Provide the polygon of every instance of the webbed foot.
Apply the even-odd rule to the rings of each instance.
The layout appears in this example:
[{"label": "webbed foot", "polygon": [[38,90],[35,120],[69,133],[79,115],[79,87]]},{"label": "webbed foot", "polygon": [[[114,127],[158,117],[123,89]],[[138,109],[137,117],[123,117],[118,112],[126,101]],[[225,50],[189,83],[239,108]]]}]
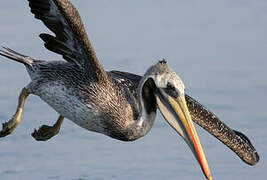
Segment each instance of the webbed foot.
[{"label": "webbed foot", "polygon": [[58,134],[59,130],[60,129],[55,128],[54,126],[42,125],[37,131],[36,128],[32,134],[31,134],[34,139],[38,141],[46,141],[48,140],[57,134]]},{"label": "webbed foot", "polygon": [[20,122],[15,121],[17,120],[12,119],[10,120],[9,121],[2,124],[2,129],[0,133],[0,137],[4,137],[12,133],[16,127],[19,123]]},{"label": "webbed foot", "polygon": [[57,121],[53,126],[43,125],[37,130],[35,129],[33,133],[31,134],[34,139],[38,141],[46,141],[53,137],[54,136],[59,133],[60,127],[62,123],[64,118],[63,116],[59,116],[58,120]]},{"label": "webbed foot", "polygon": [[21,92],[18,100],[18,104],[16,112],[13,116],[13,118],[6,122],[2,124],[2,130],[0,132],[0,137],[4,137],[12,133],[20,122],[21,121],[21,117],[23,109],[26,99],[29,94],[28,90],[25,88],[23,88]]}]

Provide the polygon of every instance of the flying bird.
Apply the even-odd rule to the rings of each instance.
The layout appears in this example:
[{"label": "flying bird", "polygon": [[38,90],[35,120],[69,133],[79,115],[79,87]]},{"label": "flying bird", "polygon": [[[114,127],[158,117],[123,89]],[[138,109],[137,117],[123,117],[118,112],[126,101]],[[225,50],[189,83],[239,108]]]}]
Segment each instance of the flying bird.
[{"label": "flying bird", "polygon": [[18,62],[24,64],[31,79],[30,83],[22,89],[19,96],[17,110],[11,119],[3,124],[0,137],[6,136],[12,133],[20,122],[24,104],[28,95],[32,94],[38,96],[60,114],[57,120],[53,126],[43,125],[32,133],[32,137],[39,141],[45,141],[58,134],[64,118],[71,120],[76,124],[90,131],[101,133],[113,138],[124,141],[133,141],[146,135],[154,124],[158,108],[167,122],[187,143],[199,163],[206,178],[211,180],[211,173],[194,126],[193,121],[213,135],[232,150],[247,164],[254,165],[259,161],[259,155],[247,137],[240,132],[233,130],[219,120],[219,118],[194,99],[185,93],[185,86],[180,78],[167,64],[164,59],[153,65],[141,76],[126,72],[114,71],[106,72],[101,65],[90,42],[78,12],[68,0],[28,0],[30,8],[36,19],[41,20],[55,35],[43,33],[39,36],[44,42],[44,46],[49,50],[63,56],[64,61],[45,61],[32,58],[5,47],[0,50],[1,55]]}]

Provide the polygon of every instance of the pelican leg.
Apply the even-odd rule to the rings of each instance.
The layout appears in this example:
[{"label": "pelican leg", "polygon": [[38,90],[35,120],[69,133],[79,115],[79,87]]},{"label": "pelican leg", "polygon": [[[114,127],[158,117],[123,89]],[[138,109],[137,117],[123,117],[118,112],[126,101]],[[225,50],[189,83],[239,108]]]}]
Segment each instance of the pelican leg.
[{"label": "pelican leg", "polygon": [[25,102],[25,101],[29,94],[30,94],[26,88],[23,88],[21,92],[18,100],[18,104],[16,112],[10,120],[2,124],[2,129],[0,133],[0,137],[4,137],[12,133],[17,126],[20,122],[21,120],[21,116]]},{"label": "pelican leg", "polygon": [[51,138],[57,134],[58,134],[59,131],[64,118],[64,117],[60,115],[58,119],[54,125],[53,126],[43,125],[37,130],[35,129],[33,133],[31,134],[34,139],[38,141],[46,141]]}]

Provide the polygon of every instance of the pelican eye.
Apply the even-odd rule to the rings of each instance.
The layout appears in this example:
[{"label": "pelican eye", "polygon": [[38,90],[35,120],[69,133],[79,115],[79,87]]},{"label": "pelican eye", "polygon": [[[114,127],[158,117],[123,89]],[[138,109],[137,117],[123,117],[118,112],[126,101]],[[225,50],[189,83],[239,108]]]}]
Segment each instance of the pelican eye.
[{"label": "pelican eye", "polygon": [[167,84],[167,89],[175,91],[175,89],[174,85],[169,82]]},{"label": "pelican eye", "polygon": [[174,85],[169,82],[168,81],[166,88],[164,88],[164,92],[168,94],[170,96],[176,99],[179,95]]}]

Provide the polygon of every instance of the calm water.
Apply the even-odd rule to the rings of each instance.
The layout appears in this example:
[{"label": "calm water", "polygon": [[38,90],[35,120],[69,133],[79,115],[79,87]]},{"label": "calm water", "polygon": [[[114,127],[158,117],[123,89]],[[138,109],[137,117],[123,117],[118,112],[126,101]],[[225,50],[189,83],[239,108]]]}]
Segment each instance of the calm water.
[{"label": "calm water", "polygon": [[[147,68],[161,58],[166,58],[169,64],[183,79],[187,87],[187,92],[213,111],[229,126],[246,134],[251,140],[260,154],[261,160],[256,166],[252,167],[245,164],[231,151],[201,128],[197,129],[213,175],[213,179],[265,179],[267,175],[267,163],[265,158],[267,154],[267,143],[266,139],[267,125],[266,97],[267,87],[266,77],[267,61],[267,2],[263,0],[255,1],[207,1],[143,1],[139,0],[133,2],[100,0],[92,2],[79,0],[74,2],[84,21],[87,30],[101,62],[107,70],[116,69],[143,74]],[[189,149],[183,141],[165,122],[160,114],[157,119],[155,125],[147,136],[134,142],[128,143],[118,141],[102,135],[89,132],[80,128],[68,120],[64,121],[60,134],[47,142],[37,142],[29,135],[33,130],[43,124],[52,124],[57,118],[57,114],[37,97],[30,96],[25,106],[22,122],[13,134],[6,138],[0,140],[0,179],[11,180],[22,179],[33,180],[37,179],[66,180],[97,180],[108,179],[125,180],[198,179],[204,179],[199,166]],[[60,57],[45,50],[42,42],[38,39],[38,34],[47,31],[39,21],[33,19],[26,1],[15,0],[11,1],[3,0],[0,3],[0,44],[17,50],[30,56],[42,59],[59,59]],[[28,83],[29,79],[22,65],[1,58],[0,71],[0,121],[4,122],[10,118],[16,107],[18,95],[22,87]]]}]

